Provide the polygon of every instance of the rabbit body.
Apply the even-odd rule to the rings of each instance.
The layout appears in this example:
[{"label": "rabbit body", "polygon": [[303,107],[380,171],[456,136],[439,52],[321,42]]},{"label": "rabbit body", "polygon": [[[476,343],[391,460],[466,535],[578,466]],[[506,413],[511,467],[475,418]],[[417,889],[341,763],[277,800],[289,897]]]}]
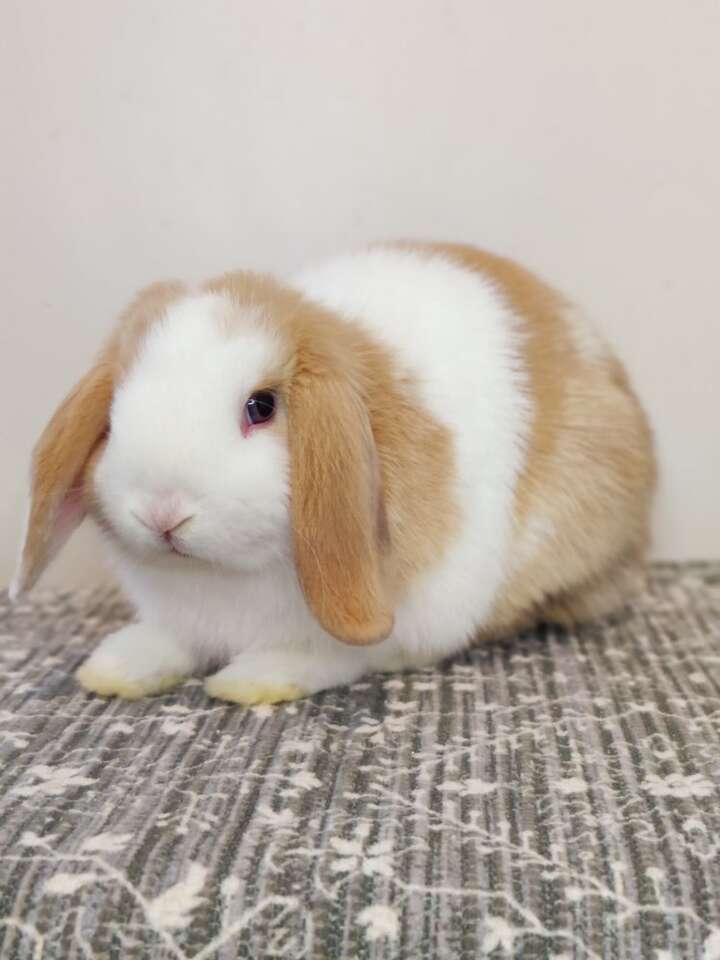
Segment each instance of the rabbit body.
[{"label": "rabbit body", "polygon": [[[219,278],[198,292],[158,288],[130,309],[110,350],[113,366],[108,436],[95,444],[82,473],[88,508],[105,532],[118,575],[139,613],[140,621],[107,638],[77,673],[82,686],[99,694],[137,697],[169,688],[190,674],[211,672],[205,683],[210,695],[246,704],[283,701],[356,680],[370,671],[429,665],[479,639],[504,635],[543,619],[569,624],[616,610],[641,580],[655,472],[650,430],[619,361],[584,316],[561,296],[512,262],[466,247],[403,244],[340,257],[280,284],[241,273]],[[278,406],[269,423],[238,425],[236,415],[247,397],[268,397]]]}]

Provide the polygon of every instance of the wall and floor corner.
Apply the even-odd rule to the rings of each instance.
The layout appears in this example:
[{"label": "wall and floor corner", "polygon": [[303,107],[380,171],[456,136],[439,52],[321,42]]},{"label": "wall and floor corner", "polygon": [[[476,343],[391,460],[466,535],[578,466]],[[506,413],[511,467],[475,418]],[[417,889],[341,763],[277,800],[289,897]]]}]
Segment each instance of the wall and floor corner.
[{"label": "wall and floor corner", "polygon": [[[0,450],[0,584],[11,577],[22,520],[28,450],[52,409],[85,367],[122,306],[140,285],[167,276],[196,278],[238,265],[283,271],[336,251],[395,235],[467,240],[516,257],[573,296],[593,314],[627,364],[656,428],[663,477],[657,507],[655,554],[660,557],[705,557],[720,554],[720,443],[718,439],[720,328],[717,286],[717,223],[720,216],[720,130],[714,119],[720,94],[720,7],[712,0],[683,5],[668,0],[582,5],[556,0],[536,4],[368,0],[362,3],[209,0],[205,5],[156,0],[109,6],[78,0],[68,7],[45,0],[9,0],[0,11],[3,144],[0,154]],[[95,536],[83,530],[44,581],[69,585],[101,580]]]}]

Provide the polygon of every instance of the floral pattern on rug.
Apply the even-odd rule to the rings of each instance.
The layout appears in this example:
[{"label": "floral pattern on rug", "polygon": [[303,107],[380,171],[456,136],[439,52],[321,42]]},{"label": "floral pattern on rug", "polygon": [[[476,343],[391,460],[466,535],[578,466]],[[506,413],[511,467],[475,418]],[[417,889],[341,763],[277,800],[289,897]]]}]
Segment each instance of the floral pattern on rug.
[{"label": "floral pattern on rug", "polygon": [[130,611],[112,590],[38,595],[12,608],[0,594],[0,956],[5,960],[105,960],[110,958],[388,960],[443,960],[485,957],[720,960],[720,564],[654,566],[648,591],[623,617],[570,633],[547,629],[472,651],[433,670],[380,676],[285,706],[246,709],[207,699],[199,680],[163,696],[132,703],[93,697],[77,689],[71,674],[99,638],[128,619]]}]

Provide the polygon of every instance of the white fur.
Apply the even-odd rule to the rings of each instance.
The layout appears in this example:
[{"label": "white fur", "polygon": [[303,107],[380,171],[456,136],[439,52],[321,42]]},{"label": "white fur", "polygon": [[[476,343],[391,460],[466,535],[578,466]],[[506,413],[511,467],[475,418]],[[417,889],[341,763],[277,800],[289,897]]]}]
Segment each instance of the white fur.
[{"label": "white fur", "polygon": [[[156,661],[161,648],[168,651],[167,674],[172,674],[180,650],[195,669],[232,664],[209,681],[209,692],[245,703],[281,697],[287,687],[307,693],[356,679],[367,671],[425,664],[460,649],[487,618],[510,564],[509,551],[514,490],[522,467],[532,410],[519,354],[520,338],[516,321],[490,282],[443,258],[393,250],[377,250],[335,260],[294,279],[303,293],[358,323],[390,349],[400,370],[420,383],[421,397],[431,415],[449,428],[454,439],[461,532],[435,566],[412,587],[397,611],[392,637],[376,647],[350,648],[327,636],[310,613],[300,590],[291,558],[288,510],[288,459],[285,443],[272,428],[241,437],[238,420],[245,399],[280,358],[281,345],[252,316],[238,334],[228,335],[222,324],[229,305],[219,295],[196,297],[170,308],[163,323],[154,328],[112,408],[110,442],[97,470],[97,491],[103,510],[125,546],[111,545],[121,578],[149,630],[155,629],[164,641],[147,654],[148,674],[163,674]],[[136,517],[171,495],[192,518],[181,530],[181,544],[203,563],[169,554]],[[118,646],[127,641],[127,674],[142,674],[143,649],[117,635],[105,641],[89,663],[100,667],[110,648],[121,673]]]},{"label": "white fur", "polygon": [[134,699],[163,690],[175,685],[192,672],[194,665],[194,659],[177,644],[172,636],[146,624],[141,623],[128,626],[107,637],[95,652],[83,665],[78,672],[78,678],[85,688],[102,695],[118,695],[130,699]]},{"label": "white fur", "polygon": [[[112,406],[110,440],[97,471],[97,488],[105,514],[115,529],[140,557],[155,563],[158,558],[156,536],[139,520],[172,498],[178,505],[178,513],[194,516],[179,537],[181,543],[186,533],[192,540],[192,551],[200,560],[219,561],[237,571],[253,570],[287,552],[287,452],[285,442],[272,431],[260,430],[244,440],[239,427],[243,404],[260,379],[278,359],[278,344],[268,332],[253,322],[230,338],[223,325],[229,307],[221,297],[207,295],[188,299],[171,308],[164,322],[153,327],[127,380],[117,390]],[[186,579],[181,569],[177,584]]]}]

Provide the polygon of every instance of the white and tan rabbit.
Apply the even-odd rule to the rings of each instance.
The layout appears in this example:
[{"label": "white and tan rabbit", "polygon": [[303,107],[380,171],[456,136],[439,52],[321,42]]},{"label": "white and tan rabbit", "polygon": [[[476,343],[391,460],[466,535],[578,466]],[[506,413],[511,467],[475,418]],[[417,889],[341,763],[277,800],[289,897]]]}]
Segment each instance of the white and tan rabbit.
[{"label": "white and tan rabbit", "polygon": [[193,291],[175,283],[151,286],[134,301],[95,364],[58,409],[34,451],[29,522],[14,594],[30,586],[87,512],[98,522],[140,620],[105,639],[77,673],[89,691],[133,698],[166,690],[189,675],[215,669],[205,683],[209,695],[246,704],[287,700],[355,680],[369,671],[428,665],[482,638],[504,635],[543,619],[565,623],[601,616],[618,607],[641,579],[655,471],[649,426],[618,361],[577,309],[515,263],[467,247],[403,243],[333,260],[286,283],[251,273],[229,273]]}]

